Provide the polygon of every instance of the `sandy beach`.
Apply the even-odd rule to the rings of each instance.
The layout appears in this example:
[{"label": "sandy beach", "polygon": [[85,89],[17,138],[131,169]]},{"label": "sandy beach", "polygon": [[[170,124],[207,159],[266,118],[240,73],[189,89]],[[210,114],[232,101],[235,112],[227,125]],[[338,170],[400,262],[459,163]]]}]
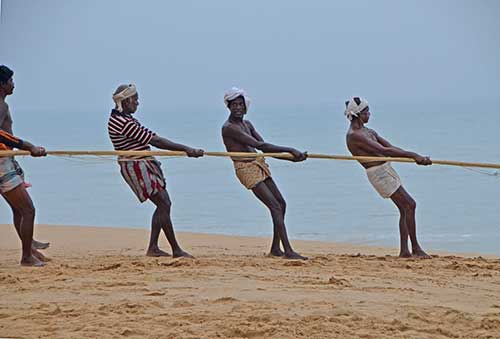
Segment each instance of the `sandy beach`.
[{"label": "sandy beach", "polygon": [[[11,225],[0,225],[0,337],[17,338],[280,338],[500,338],[500,258],[441,254],[430,260],[397,259],[397,249],[355,246],[346,244],[306,241],[293,241],[296,249],[312,258],[307,262],[282,260],[265,256],[270,239],[201,234],[179,233],[181,244],[197,259],[148,258],[143,255],[149,231],[140,229],[37,225],[37,239],[51,241],[51,248],[45,252],[52,260],[44,269],[21,268],[18,264],[20,254],[19,243]],[[163,242],[163,249],[170,248]]]}]

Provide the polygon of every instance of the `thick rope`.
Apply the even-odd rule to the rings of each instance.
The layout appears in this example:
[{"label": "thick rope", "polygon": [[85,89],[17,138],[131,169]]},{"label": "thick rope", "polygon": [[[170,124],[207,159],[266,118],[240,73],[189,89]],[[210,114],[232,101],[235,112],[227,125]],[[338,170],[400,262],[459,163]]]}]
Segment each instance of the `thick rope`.
[{"label": "thick rope", "polygon": [[[53,156],[173,156],[177,157],[182,156],[186,156],[186,152],[168,151],[47,151],[47,154]],[[386,161],[408,163],[415,163],[414,159],[410,158],[377,157],[371,156],[350,156],[338,155],[316,154],[308,154],[308,159],[320,159],[333,160],[356,161],[367,162],[382,161]],[[258,153],[236,152],[205,152],[204,156],[221,157],[231,157],[235,158],[242,157],[247,158],[270,157],[291,159],[292,155],[288,153]],[[440,165],[466,167],[474,167],[483,168],[500,169],[500,164],[490,163],[467,162],[444,160],[432,160],[434,165]],[[0,157],[5,156],[26,156],[31,154],[27,151],[0,151]]]}]

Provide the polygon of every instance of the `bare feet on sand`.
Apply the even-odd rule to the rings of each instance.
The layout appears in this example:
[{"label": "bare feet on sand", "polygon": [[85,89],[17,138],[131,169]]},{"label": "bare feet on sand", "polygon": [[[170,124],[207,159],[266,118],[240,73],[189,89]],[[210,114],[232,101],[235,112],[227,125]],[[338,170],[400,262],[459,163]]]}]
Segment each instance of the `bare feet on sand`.
[{"label": "bare feet on sand", "polygon": [[411,258],[412,256],[411,251],[410,253],[407,249],[406,251],[401,251],[399,255],[400,258]]},{"label": "bare feet on sand", "polygon": [[302,260],[308,260],[308,258],[299,254],[295,252],[286,253],[285,251],[284,256],[285,259]]},{"label": "bare feet on sand", "polygon": [[425,252],[420,248],[418,248],[413,250],[412,257],[420,259],[431,259],[432,257]]},{"label": "bare feet on sand", "polygon": [[21,262],[21,266],[32,267],[41,267],[45,266],[45,262],[41,261],[32,255],[31,256],[26,258],[22,258]]},{"label": "bare feet on sand", "polygon": [[37,250],[33,248],[32,249],[32,256],[42,262],[46,262],[51,260]]},{"label": "bare feet on sand", "polygon": [[168,253],[163,251],[158,248],[150,248],[152,249],[148,249],[147,253],[146,251],[146,256],[151,257],[168,257],[171,255]]},{"label": "bare feet on sand", "polygon": [[41,242],[33,239],[32,242],[32,247],[36,249],[41,250],[47,249],[50,245],[50,243],[48,242]]},{"label": "bare feet on sand", "polygon": [[271,250],[268,255],[268,256],[273,257],[273,256],[276,257],[282,257],[286,254],[279,248],[277,249],[271,249]]},{"label": "bare feet on sand", "polygon": [[190,254],[182,250],[178,250],[173,252],[173,258],[177,258],[181,257],[194,259],[194,257]]}]

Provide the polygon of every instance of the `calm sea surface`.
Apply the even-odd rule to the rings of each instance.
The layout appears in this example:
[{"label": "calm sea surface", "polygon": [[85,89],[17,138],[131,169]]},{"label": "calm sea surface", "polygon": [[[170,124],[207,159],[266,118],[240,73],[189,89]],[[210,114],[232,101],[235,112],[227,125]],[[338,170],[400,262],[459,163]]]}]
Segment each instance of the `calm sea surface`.
[{"label": "calm sea surface", "polygon": [[[309,160],[302,164],[270,159],[269,163],[274,177],[288,203],[287,225],[291,238],[325,240],[398,247],[398,213],[391,201],[381,199],[368,182],[364,171],[357,163],[345,161]],[[500,178],[494,170],[486,170],[482,173],[461,168],[440,166],[420,167],[410,164],[394,164],[406,188],[417,202],[417,230],[423,247],[429,249],[477,252],[500,255]],[[37,223],[149,228],[153,208],[151,203],[140,204],[121,178],[116,162],[108,158],[62,158],[50,157],[39,159],[24,157],[19,160],[33,186],[30,191],[37,207]],[[176,230],[239,235],[270,236],[272,228],[268,212],[255,197],[238,183],[228,158],[206,158],[197,159],[161,158],[173,204],[173,219]],[[374,105],[372,109],[372,118],[369,125],[395,144],[438,159],[500,163],[500,113],[478,111],[473,105],[454,107],[447,105],[412,105],[397,110],[389,105]],[[250,111],[248,116],[268,142],[292,146],[314,153],[346,154],[345,137],[347,122],[341,112],[335,113],[334,109],[298,109],[287,111],[260,108]],[[106,128],[108,111],[75,113],[39,113],[13,110],[15,132],[20,136],[53,150],[111,149]],[[156,112],[139,110],[137,116],[144,124],[167,138],[213,151],[224,150],[220,134],[220,128],[228,113],[222,108],[199,112]],[[0,223],[11,223],[11,214],[5,203],[0,203]]]}]

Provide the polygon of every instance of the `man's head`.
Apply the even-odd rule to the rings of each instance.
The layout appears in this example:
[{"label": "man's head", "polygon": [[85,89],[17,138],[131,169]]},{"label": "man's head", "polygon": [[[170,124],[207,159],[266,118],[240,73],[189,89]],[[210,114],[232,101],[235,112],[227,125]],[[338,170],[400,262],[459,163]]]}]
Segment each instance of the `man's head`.
[{"label": "man's head", "polygon": [[139,97],[136,88],[132,83],[127,85],[120,85],[116,90],[113,95],[113,99],[115,103],[115,109],[122,113],[131,114],[135,113],[139,104]]},{"label": "man's head", "polygon": [[370,115],[369,107],[368,102],[364,99],[360,97],[354,97],[345,102],[346,108],[344,113],[348,120],[352,121],[358,119],[363,123],[367,123],[369,121]]},{"label": "man's head", "polygon": [[2,65],[0,67],[0,93],[1,93],[6,96],[12,94],[14,90],[15,86],[14,84],[13,77],[14,72],[6,66]]},{"label": "man's head", "polygon": [[225,92],[224,97],[224,102],[227,107],[230,111],[232,116],[236,118],[242,118],[246,114],[250,104],[250,100],[247,95],[245,91],[236,87],[233,87]]}]

